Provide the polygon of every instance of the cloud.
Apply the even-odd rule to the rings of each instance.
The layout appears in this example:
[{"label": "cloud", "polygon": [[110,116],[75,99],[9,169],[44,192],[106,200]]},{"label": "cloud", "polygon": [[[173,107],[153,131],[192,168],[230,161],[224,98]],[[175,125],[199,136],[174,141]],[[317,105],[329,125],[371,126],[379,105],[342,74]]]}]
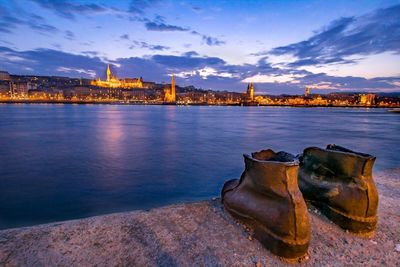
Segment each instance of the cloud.
[{"label": "cloud", "polygon": [[166,24],[162,20],[154,21],[149,21],[145,19],[145,25],[146,29],[150,31],[158,31],[162,32],[171,31],[190,32],[191,34],[196,35],[201,37],[203,42],[209,46],[219,46],[225,44],[225,42],[220,40],[217,38],[213,37],[203,34],[200,33],[187,27],[183,27],[174,25]]},{"label": "cloud", "polygon": [[192,29],[191,34],[200,36],[201,37],[203,42],[208,45],[211,46],[217,46],[225,44],[225,42],[218,39],[217,38],[205,35],[193,30]]},{"label": "cloud", "polygon": [[171,48],[167,46],[157,45],[148,44],[148,43],[141,41],[133,41],[133,45],[130,46],[129,49],[139,48],[143,48],[151,50],[158,51],[168,50]]},{"label": "cloud", "polygon": [[210,46],[219,46],[225,44],[225,42],[217,39],[217,38],[212,37],[204,35],[203,34],[202,38],[205,43]]},{"label": "cloud", "polygon": [[118,11],[105,6],[92,3],[88,4],[80,4],[68,1],[62,0],[56,0],[58,1],[50,0],[31,0],[39,5],[43,8],[49,9],[54,12],[58,15],[64,18],[74,20],[78,14],[85,14],[90,15],[104,13],[113,12]]},{"label": "cloud", "polygon": [[[133,40],[133,41],[129,42],[131,43],[128,48],[132,50],[132,49],[139,48],[147,49],[155,51],[160,51],[169,50],[170,48],[171,47],[160,45],[156,45],[150,44],[146,42]],[[128,34],[124,34],[120,36],[120,39],[129,41],[130,39],[129,35]]]},{"label": "cloud", "polygon": [[203,12],[203,9],[201,7],[197,6],[192,6],[191,8],[195,13],[199,14]]},{"label": "cloud", "polygon": [[188,78],[192,76],[199,76],[203,79],[208,79],[209,76],[214,77],[231,78],[236,77],[231,73],[219,71],[214,68],[209,67],[205,67],[203,68],[191,71],[184,71],[176,73],[175,72],[175,76],[183,78]]},{"label": "cloud", "polygon": [[[101,71],[104,64],[100,58],[96,57],[90,57],[83,55],[77,55],[50,49],[39,49],[23,51],[19,51],[4,47],[0,47],[0,60],[5,68],[11,73],[20,74],[22,69],[32,69],[35,73],[43,75],[65,75],[73,77],[77,77],[77,70],[92,70],[98,73]],[[83,72],[79,74],[88,74]]]},{"label": "cloud", "polygon": [[151,57],[153,61],[159,64],[167,66],[172,69],[184,69],[203,68],[207,66],[214,66],[223,65],[227,63],[223,60],[216,57],[200,57],[184,56],[162,55],[155,55]]},{"label": "cloud", "polygon": [[83,54],[91,56],[98,56],[100,53],[96,51],[82,51],[82,55]]},{"label": "cloud", "polygon": [[69,74],[75,72],[81,75],[81,74],[85,74],[92,78],[95,78],[96,76],[96,72],[94,70],[86,69],[81,69],[65,67],[58,67],[55,71],[67,73]]},{"label": "cloud", "polygon": [[124,34],[120,36],[120,39],[129,40],[130,39],[128,34]]},{"label": "cloud", "polygon": [[354,90],[361,90],[366,88],[371,89],[383,89],[381,88],[390,89],[394,89],[399,90],[399,88],[387,82],[373,79],[365,79],[367,78],[349,76],[345,77],[340,77],[330,76],[324,73],[320,73],[316,74],[310,74],[303,77],[299,79],[301,84],[307,85],[311,85],[316,84],[316,85],[321,84],[329,84],[332,86],[329,88],[324,88],[327,89]]},{"label": "cloud", "polygon": [[25,22],[17,18],[7,14],[8,15],[2,16],[0,18],[0,32],[7,33],[12,33],[12,30],[18,26],[20,25],[24,25],[25,23]]},{"label": "cloud", "polygon": [[267,54],[274,55],[291,55],[297,58],[297,60],[288,64],[291,67],[295,67],[313,65],[336,64],[352,64],[357,62],[357,60],[348,60],[349,57],[355,55],[371,55],[391,51],[396,53],[400,53],[400,5],[396,5],[385,9],[380,9],[365,15],[357,17],[347,17],[336,20],[308,39],[304,41],[288,45],[275,48],[267,52],[262,52],[257,55]]},{"label": "cloud", "polygon": [[67,30],[66,32],[65,30],[65,38],[69,40],[74,40],[75,38],[75,34],[71,31]]},{"label": "cloud", "polygon": [[362,56],[356,55],[347,57],[349,58],[346,59],[355,63],[341,64],[311,65],[301,66],[300,65],[299,69],[303,69],[315,73],[323,72],[332,76],[343,76],[341,77],[350,76],[360,76],[366,78],[371,78],[385,76],[395,76],[400,75],[400,54],[395,54],[392,52],[383,52],[385,53],[373,54],[375,55]]},{"label": "cloud", "polygon": [[57,33],[59,30],[55,27],[51,25],[47,24],[31,24],[30,26],[31,28],[44,33]]},{"label": "cloud", "polygon": [[188,28],[184,28],[179,26],[171,25],[163,23],[151,22],[146,22],[145,25],[146,29],[150,31],[189,31],[189,29]]},{"label": "cloud", "polygon": [[299,78],[301,78],[305,76],[304,74],[262,74],[258,74],[247,78],[243,80],[243,82],[248,83],[252,82],[255,83],[299,83],[298,77]]},{"label": "cloud", "polygon": [[183,54],[182,55],[182,56],[189,57],[195,56],[199,56],[199,54],[195,51],[189,51]]},{"label": "cloud", "polygon": [[53,34],[59,32],[57,28],[51,25],[46,23],[42,17],[32,13],[22,12],[24,14],[19,14],[13,15],[9,10],[4,7],[0,6],[0,32],[11,34],[13,33],[13,30],[20,26],[27,26],[32,29],[40,33],[45,34]]},{"label": "cloud", "polygon": [[156,4],[161,1],[159,0],[133,0],[130,2],[129,11],[129,12],[136,15],[143,14],[145,10],[145,9],[149,8],[155,4]]},{"label": "cloud", "polygon": [[378,77],[370,80],[380,82],[392,85],[398,88],[400,88],[400,76],[398,77]]}]

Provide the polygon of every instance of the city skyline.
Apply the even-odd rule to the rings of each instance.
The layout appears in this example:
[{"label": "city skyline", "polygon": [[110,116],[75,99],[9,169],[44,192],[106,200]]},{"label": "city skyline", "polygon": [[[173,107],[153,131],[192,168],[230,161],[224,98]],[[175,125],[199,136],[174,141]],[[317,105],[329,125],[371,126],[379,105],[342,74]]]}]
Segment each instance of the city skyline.
[{"label": "city skyline", "polygon": [[137,0],[128,2],[120,1],[109,3],[105,1],[36,1],[0,1],[0,68],[13,74],[32,75],[51,75],[89,78],[104,77],[104,64],[111,64],[119,77],[142,77],[146,80],[160,82],[171,80],[169,74],[174,73],[177,84],[184,86],[192,85],[206,89],[242,92],[247,83],[255,83],[259,94],[299,94],[304,92],[305,87],[311,87],[316,93],[329,93],[333,91],[352,91],[387,92],[400,91],[400,1],[355,1],[351,3],[344,1],[271,1],[197,2]]}]

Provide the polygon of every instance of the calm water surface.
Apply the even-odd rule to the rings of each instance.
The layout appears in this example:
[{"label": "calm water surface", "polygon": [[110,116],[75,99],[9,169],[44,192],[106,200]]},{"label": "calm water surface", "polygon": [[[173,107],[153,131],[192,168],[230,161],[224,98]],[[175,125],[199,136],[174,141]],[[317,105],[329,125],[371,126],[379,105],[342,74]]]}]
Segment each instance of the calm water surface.
[{"label": "calm water surface", "polygon": [[173,203],[205,199],[218,195],[224,180],[239,177],[243,168],[242,154],[266,148],[298,154],[307,146],[325,146],[329,143],[334,143],[377,156],[375,170],[400,166],[400,115],[381,109],[251,107],[130,106],[116,105],[57,105],[1,104],[0,109],[0,229],[82,217],[113,212],[138,209],[146,209]]}]

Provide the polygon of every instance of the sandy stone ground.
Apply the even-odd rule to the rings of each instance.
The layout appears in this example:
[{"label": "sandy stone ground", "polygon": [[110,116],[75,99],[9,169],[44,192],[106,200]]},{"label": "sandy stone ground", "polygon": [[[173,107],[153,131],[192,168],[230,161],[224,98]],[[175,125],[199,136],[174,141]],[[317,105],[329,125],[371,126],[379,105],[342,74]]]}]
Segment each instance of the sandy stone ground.
[{"label": "sandy stone ground", "polygon": [[[78,220],[0,231],[0,266],[284,266],[288,264],[272,254],[261,246],[242,225],[238,224],[224,211],[218,199],[198,203],[175,205],[151,210],[120,213]],[[375,236],[370,239],[363,238],[347,233],[330,222],[311,207],[309,208],[312,224],[312,238],[308,255],[298,264],[301,266],[400,266],[400,168],[376,173],[375,178],[380,195],[379,222]]]}]

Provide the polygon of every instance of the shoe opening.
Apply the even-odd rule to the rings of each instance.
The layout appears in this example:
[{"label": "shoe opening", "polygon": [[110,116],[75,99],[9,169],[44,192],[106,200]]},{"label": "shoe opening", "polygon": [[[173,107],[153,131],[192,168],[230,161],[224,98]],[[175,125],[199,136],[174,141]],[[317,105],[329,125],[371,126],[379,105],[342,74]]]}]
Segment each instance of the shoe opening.
[{"label": "shoe opening", "polygon": [[359,156],[368,158],[372,158],[374,156],[364,153],[356,152],[349,149],[345,148],[344,147],[333,144],[329,144],[328,146],[327,144],[326,150],[334,151],[338,151],[341,152],[354,154]]},{"label": "shoe opening", "polygon": [[264,161],[268,161],[287,162],[292,162],[296,160],[296,157],[293,155],[289,153],[282,151],[280,151],[276,153],[272,150],[270,149],[266,149],[268,150],[260,150],[262,151],[252,153],[252,157],[255,159]]}]

